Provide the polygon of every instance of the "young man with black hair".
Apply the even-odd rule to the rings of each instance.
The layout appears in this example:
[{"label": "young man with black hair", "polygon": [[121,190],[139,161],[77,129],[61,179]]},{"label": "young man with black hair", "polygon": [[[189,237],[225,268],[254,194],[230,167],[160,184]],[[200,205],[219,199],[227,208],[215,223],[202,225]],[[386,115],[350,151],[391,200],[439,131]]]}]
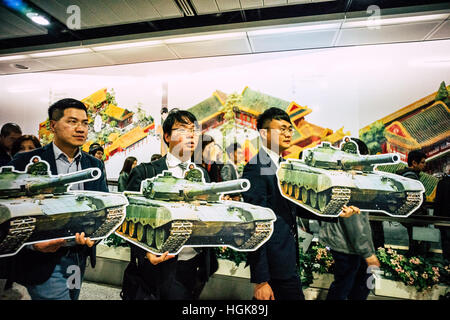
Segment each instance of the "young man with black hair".
[{"label": "young man with black hair", "polygon": [[[15,264],[18,269],[13,280],[26,286],[33,300],[77,300],[80,292],[80,287],[71,289],[67,281],[68,277],[74,272],[67,268],[72,265],[80,267],[80,286],[86,265],[86,258],[90,255],[91,263],[95,267],[95,249],[93,241],[85,237],[84,233],[77,234],[75,238],[76,246],[66,247],[66,240],[58,239],[31,245],[23,249],[16,255]],[[41,148],[28,152],[18,153],[10,163],[16,170],[23,171],[33,158],[37,156],[49,163],[52,175],[71,173],[90,168],[98,168],[103,172],[103,166],[102,162],[81,150],[81,146],[85,143],[88,132],[88,122],[87,109],[83,103],[74,99],[67,98],[58,101],[49,107],[48,111],[51,129],[54,134],[53,142]],[[100,179],[71,185],[71,190],[87,190],[109,192],[103,174]]]},{"label": "young man with black hair", "polygon": [[[204,285],[208,279],[219,267],[213,250],[207,248],[203,249],[185,248],[176,256],[170,255],[166,252],[161,255],[156,255],[132,245],[132,261],[138,260],[138,271],[154,298],[164,300],[190,300],[198,298]],[[131,171],[126,190],[135,191],[140,191],[142,181],[160,174],[166,170],[170,171],[174,177],[183,178],[199,140],[200,131],[195,116],[187,111],[174,109],[169,113],[163,124],[163,138],[169,148],[167,154],[161,158],[149,163],[141,163]],[[197,166],[203,173],[206,182],[210,182],[207,172],[201,166]]]},{"label": "young man with black hair", "polygon": [[14,142],[22,136],[22,132],[20,127],[14,123],[7,123],[2,126],[0,133],[0,167],[7,165],[11,161],[12,157],[12,149]]},{"label": "young man with black hair", "polygon": [[[296,215],[308,219],[315,219],[325,221],[336,221],[336,218],[332,219],[320,218],[297,206],[282,196],[279,189],[276,174],[277,170],[282,160],[282,152],[290,147],[292,135],[294,130],[287,112],[274,107],[267,110],[257,118],[257,128],[263,141],[263,145],[256,156],[251,159],[244,169],[242,178],[248,179],[251,184],[250,189],[242,194],[245,202],[269,208],[273,210],[277,218],[274,224],[274,230],[270,239],[256,251],[248,253],[248,263],[250,264],[251,282],[256,284],[254,290],[254,298],[258,300],[304,300],[301,283],[298,273],[299,254]],[[344,207],[341,217],[349,217],[355,213],[359,213],[359,209],[354,207]]]},{"label": "young man with black hair", "polygon": [[[426,165],[426,154],[419,150],[413,150],[408,153],[407,162],[409,166],[396,172],[396,174],[401,175],[408,178],[418,180],[420,179],[420,172],[424,172]],[[407,254],[409,256],[423,255],[427,255],[429,250],[430,246],[429,242],[423,241],[418,241],[413,239],[413,225],[405,223],[402,223],[403,226],[407,228],[408,235],[409,241],[409,248]],[[414,214],[426,214],[425,209],[419,208]]]},{"label": "young man with black hair", "polygon": [[417,180],[419,180],[420,176],[420,172],[424,172],[426,165],[426,155],[422,151],[416,150],[412,150],[414,151],[409,152],[407,159],[408,165],[409,166],[396,172],[396,174],[401,175],[405,177]]}]

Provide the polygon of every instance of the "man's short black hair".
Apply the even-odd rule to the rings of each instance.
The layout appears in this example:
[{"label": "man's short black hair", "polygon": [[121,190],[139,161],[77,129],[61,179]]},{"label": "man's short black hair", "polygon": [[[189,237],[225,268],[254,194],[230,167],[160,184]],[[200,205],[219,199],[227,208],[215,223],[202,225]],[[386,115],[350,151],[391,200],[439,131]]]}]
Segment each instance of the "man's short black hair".
[{"label": "man's short black hair", "polygon": [[7,123],[2,126],[0,134],[2,137],[6,137],[10,135],[12,133],[22,134],[21,128],[17,124],[13,123]]},{"label": "man's short black hair", "polygon": [[[176,121],[177,122],[187,124],[191,123],[197,126],[197,120],[195,116],[190,112],[185,110],[173,109],[169,112],[169,113],[163,124],[163,134],[165,135],[166,133],[170,136],[172,132],[172,128]],[[163,136],[165,142],[168,146],[168,143]]]},{"label": "man's short black hair", "polygon": [[233,154],[236,151],[240,148],[241,148],[241,145],[237,142],[230,144],[226,149],[226,153],[229,155]]},{"label": "man's short black hair", "polygon": [[407,161],[410,168],[412,165],[414,160],[416,163],[420,163],[422,159],[426,159],[426,154],[423,152],[419,150],[414,150],[408,153]]},{"label": "man's short black hair", "polygon": [[93,156],[98,152],[96,151],[100,151],[104,153],[104,148],[98,144],[97,144],[92,147],[91,145],[89,149],[89,154]]},{"label": "man's short black hair", "polygon": [[57,121],[61,119],[64,115],[64,110],[70,108],[80,109],[85,111],[87,115],[87,109],[85,105],[80,101],[75,99],[70,98],[66,98],[58,101],[51,105],[48,110],[49,120],[55,120]]},{"label": "man's short black hair", "polygon": [[257,121],[257,127],[258,131],[261,129],[267,129],[266,124],[267,126],[267,122],[269,122],[275,119],[276,120],[284,120],[290,123],[291,123],[289,115],[283,110],[279,108],[275,107],[271,107],[258,116]]}]

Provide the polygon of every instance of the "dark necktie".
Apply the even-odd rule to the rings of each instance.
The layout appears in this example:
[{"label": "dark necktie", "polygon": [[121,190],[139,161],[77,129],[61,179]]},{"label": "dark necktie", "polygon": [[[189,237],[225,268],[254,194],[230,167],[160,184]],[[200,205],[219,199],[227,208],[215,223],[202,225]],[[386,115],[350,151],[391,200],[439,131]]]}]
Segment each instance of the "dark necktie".
[{"label": "dark necktie", "polygon": [[187,163],[182,163],[184,162],[180,163],[178,166],[183,170],[183,174],[186,169],[188,165]]}]

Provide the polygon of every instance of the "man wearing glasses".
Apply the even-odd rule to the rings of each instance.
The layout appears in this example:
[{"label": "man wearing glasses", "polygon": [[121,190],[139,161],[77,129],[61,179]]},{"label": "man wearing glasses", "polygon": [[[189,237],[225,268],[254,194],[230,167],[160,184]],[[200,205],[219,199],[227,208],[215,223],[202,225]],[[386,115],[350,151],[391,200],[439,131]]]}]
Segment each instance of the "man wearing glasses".
[{"label": "man wearing glasses", "polygon": [[[218,262],[212,249],[202,249],[184,248],[177,256],[169,255],[167,251],[161,255],[155,255],[132,245],[132,261],[138,260],[138,271],[150,290],[153,299],[170,300],[188,300],[197,299],[206,281],[218,268]],[[155,161],[138,165],[131,171],[126,190],[135,191],[140,191],[142,181],[160,174],[165,170],[170,171],[174,177],[183,178],[188,170],[191,159],[198,142],[200,133],[195,116],[188,111],[173,109],[168,115],[163,124],[163,138],[169,149],[167,155]],[[210,182],[208,174],[200,165],[196,167],[204,172],[205,182]],[[145,297],[134,297],[137,299]]]},{"label": "man wearing glasses", "polygon": [[[257,155],[251,159],[244,169],[242,178],[248,179],[251,184],[250,189],[242,194],[245,202],[265,207],[271,208],[277,216],[274,226],[274,230],[270,239],[256,251],[248,254],[248,261],[251,273],[251,282],[256,284],[254,290],[254,298],[258,300],[304,300],[301,283],[298,273],[298,240],[296,220],[296,215],[305,218],[332,222],[336,222],[337,218],[320,218],[297,206],[286,199],[280,193],[276,176],[276,171],[283,160],[281,156],[283,151],[290,147],[293,130],[288,113],[278,108],[270,108],[260,115],[257,120],[257,129],[259,130],[263,145]],[[349,217],[355,213],[359,213],[359,209],[355,207],[344,207],[340,217]]]},{"label": "man wearing glasses", "polygon": [[[95,266],[95,249],[93,241],[81,234],[77,233],[75,238],[76,246],[65,246],[66,240],[60,239],[34,244],[23,249],[15,256],[16,276],[15,281],[26,286],[30,295],[33,300],[77,300],[80,293],[81,282],[86,266],[86,257],[90,256],[92,266]],[[41,148],[23,153],[18,153],[8,165],[12,165],[16,170],[24,171],[30,160],[38,156],[50,165],[50,170],[53,175],[76,172],[84,169],[98,167],[103,173],[104,169],[103,163],[99,160],[82,151],[81,146],[86,142],[88,131],[88,122],[87,109],[83,103],[74,99],[67,98],[58,101],[49,107],[48,112],[51,129],[54,135],[53,142]],[[103,174],[100,179],[71,185],[71,190],[87,190],[108,192],[106,180]],[[78,266],[80,272],[79,287],[70,285],[68,279],[73,273],[73,268],[68,269],[69,266]]]}]

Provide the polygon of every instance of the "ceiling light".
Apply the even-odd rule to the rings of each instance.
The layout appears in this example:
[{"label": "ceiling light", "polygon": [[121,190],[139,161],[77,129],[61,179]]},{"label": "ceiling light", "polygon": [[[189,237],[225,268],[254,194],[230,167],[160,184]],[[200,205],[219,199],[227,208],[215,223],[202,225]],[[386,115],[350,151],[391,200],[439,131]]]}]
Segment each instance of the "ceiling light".
[{"label": "ceiling light", "polygon": [[371,19],[366,19],[359,21],[347,21],[343,23],[343,28],[349,28],[368,27],[388,25],[402,24],[418,22],[434,21],[439,20],[444,20],[448,18],[450,14],[436,14],[416,16],[404,17],[389,18]]},{"label": "ceiling light", "polygon": [[107,51],[112,50],[129,48],[134,47],[141,47],[158,45],[163,43],[162,41],[158,40],[154,40],[150,41],[146,41],[129,43],[125,43],[109,45],[94,47],[93,46],[92,50],[97,51]]},{"label": "ceiling light", "polygon": [[34,58],[49,57],[54,56],[67,55],[74,54],[87,53],[91,52],[91,50],[87,48],[80,48],[76,49],[62,50],[57,51],[53,51],[37,53],[30,54],[28,55]]},{"label": "ceiling light", "polygon": [[175,38],[164,40],[164,43],[169,44],[183,43],[190,42],[206,41],[211,40],[218,40],[222,39],[231,38],[245,37],[245,32],[235,32],[233,33],[226,33],[216,34],[204,35],[187,37],[183,37]]},{"label": "ceiling light", "polygon": [[271,34],[288,33],[294,32],[311,31],[322,30],[333,29],[337,29],[340,27],[340,23],[328,23],[326,24],[301,25],[300,26],[290,27],[284,27],[265,29],[250,31],[246,32],[250,36],[265,35]]},{"label": "ceiling light", "polygon": [[37,13],[32,12],[28,12],[27,14],[26,12],[26,16],[30,19],[37,24],[46,26],[47,25],[51,24],[50,23],[46,18],[42,16]]},{"label": "ceiling light", "polygon": [[25,55],[13,55],[11,56],[6,56],[0,57],[0,61],[19,60],[22,60],[27,58],[27,56]]}]

